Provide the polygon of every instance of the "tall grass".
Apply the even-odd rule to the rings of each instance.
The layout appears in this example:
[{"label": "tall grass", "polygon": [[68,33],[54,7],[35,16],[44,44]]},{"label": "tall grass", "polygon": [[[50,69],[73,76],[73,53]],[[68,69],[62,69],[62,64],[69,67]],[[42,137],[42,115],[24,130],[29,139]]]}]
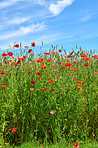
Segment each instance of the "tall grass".
[{"label": "tall grass", "polygon": [[[55,51],[54,46],[53,49],[47,53],[40,54],[35,57],[34,53],[27,48],[25,56],[21,48],[21,58],[16,58],[11,55],[11,51],[6,53],[7,55],[2,54],[1,58],[0,69],[0,106],[0,129],[1,143],[8,143],[11,145],[20,145],[24,142],[32,141],[32,139],[41,143],[54,143],[68,141],[75,142],[81,140],[97,140],[97,111],[98,103],[97,105],[98,92],[98,56],[96,55],[92,56],[93,53],[90,49],[90,52],[84,51],[80,48],[80,49],[77,53],[73,50],[68,56],[65,49],[59,50]],[[64,50],[65,55],[62,55],[62,50]]]}]

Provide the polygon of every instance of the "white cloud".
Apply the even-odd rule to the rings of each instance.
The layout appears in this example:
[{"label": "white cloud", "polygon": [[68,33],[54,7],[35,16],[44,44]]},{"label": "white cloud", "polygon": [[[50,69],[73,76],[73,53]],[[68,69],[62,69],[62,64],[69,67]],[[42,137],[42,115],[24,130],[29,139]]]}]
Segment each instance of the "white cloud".
[{"label": "white cloud", "polygon": [[80,20],[84,22],[89,20],[93,17],[92,16],[96,14],[97,13],[90,13],[92,14],[87,14],[83,17],[80,19]]},{"label": "white cloud", "polygon": [[12,5],[18,1],[20,0],[6,0],[8,1],[0,2],[0,9],[3,9],[4,8]]},{"label": "white cloud", "polygon": [[80,19],[82,20],[80,21],[86,21],[90,19],[91,17],[91,15],[86,15]]},{"label": "white cloud", "polygon": [[31,19],[29,18],[31,17],[24,17],[20,18],[18,17],[10,21],[6,22],[4,22],[8,25],[16,24],[20,24],[25,22]]},{"label": "white cloud", "polygon": [[6,0],[2,2],[0,2],[0,9],[2,9],[10,6],[16,3],[17,2],[31,2],[32,5],[32,3],[35,4],[44,5],[45,3],[45,1],[43,0]]},{"label": "white cloud", "polygon": [[57,1],[57,4],[52,3],[51,5],[50,3],[49,10],[55,15],[57,15],[61,13],[64,9],[66,7],[72,4],[74,0],[64,0],[60,1]]},{"label": "white cloud", "polygon": [[31,33],[35,32],[38,32],[46,29],[46,25],[43,24],[45,23],[39,23],[35,25],[34,24],[32,25],[26,26],[28,27],[20,27],[20,29],[16,31],[3,35],[0,36],[0,40],[8,39],[14,37],[23,36],[27,34],[33,32]]}]

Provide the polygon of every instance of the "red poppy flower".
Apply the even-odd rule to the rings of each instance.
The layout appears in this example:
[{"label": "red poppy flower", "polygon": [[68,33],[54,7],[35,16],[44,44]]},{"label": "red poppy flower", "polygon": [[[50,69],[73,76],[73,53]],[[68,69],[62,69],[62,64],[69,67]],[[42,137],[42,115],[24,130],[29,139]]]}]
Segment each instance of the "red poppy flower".
[{"label": "red poppy flower", "polygon": [[44,59],[40,57],[39,59],[40,61],[44,61]]},{"label": "red poppy flower", "polygon": [[47,88],[43,88],[43,90],[47,90]]},{"label": "red poppy flower", "polygon": [[37,141],[38,144],[41,144],[39,143],[41,142]]},{"label": "red poppy flower", "polygon": [[6,84],[2,85],[2,88],[5,88],[6,86]]},{"label": "red poppy flower", "polygon": [[47,67],[44,65],[40,65],[41,68],[44,69]]},{"label": "red poppy flower", "polygon": [[61,69],[67,69],[65,67],[61,67]]},{"label": "red poppy flower", "polygon": [[56,77],[59,79],[60,79],[60,77]]},{"label": "red poppy flower", "polygon": [[51,91],[55,91],[55,89],[51,89]]},{"label": "red poppy flower", "polygon": [[82,66],[86,66],[84,67],[88,66],[88,62],[87,62]]},{"label": "red poppy flower", "polygon": [[28,48],[28,46],[25,46],[25,48]]},{"label": "red poppy flower", "polygon": [[15,132],[17,129],[18,128],[13,128],[12,132]]},{"label": "red poppy flower", "polygon": [[78,80],[78,83],[84,84],[83,83],[81,80]]},{"label": "red poppy flower", "polygon": [[18,61],[21,62],[19,61],[24,61],[24,59],[23,58],[19,58]]},{"label": "red poppy flower", "polygon": [[80,56],[82,57],[86,57],[85,53],[84,53]]},{"label": "red poppy flower", "polygon": [[92,58],[97,58],[97,55],[93,55],[95,56],[92,56]]},{"label": "red poppy flower", "polygon": [[52,73],[54,73],[54,71],[49,71]]},{"label": "red poppy flower", "polygon": [[78,71],[78,69],[74,69],[74,71]]},{"label": "red poppy flower", "polygon": [[17,44],[15,45],[13,46],[19,48],[19,44]]},{"label": "red poppy flower", "polygon": [[5,53],[3,53],[2,56],[7,56],[7,54]]},{"label": "red poppy flower", "polygon": [[71,71],[75,70],[73,69],[73,68],[69,70]]},{"label": "red poppy flower", "polygon": [[47,59],[47,62],[51,62],[51,59]]},{"label": "red poppy flower", "polygon": [[2,75],[6,73],[4,72],[3,70],[0,74]]},{"label": "red poppy flower", "polygon": [[35,47],[35,42],[34,42],[30,44],[32,45],[31,46]]},{"label": "red poppy flower", "polygon": [[11,52],[9,52],[8,55],[11,56],[14,54]]},{"label": "red poppy flower", "polygon": [[77,85],[80,85],[78,82]]},{"label": "red poppy flower", "polygon": [[40,80],[41,78],[42,80],[41,76],[40,78],[36,78]]},{"label": "red poppy flower", "polygon": [[40,60],[37,60],[38,65],[40,62]]},{"label": "red poppy flower", "polygon": [[28,53],[29,53],[34,50],[30,49],[29,48]]},{"label": "red poppy flower", "polygon": [[47,55],[50,53],[47,52],[43,54]]},{"label": "red poppy flower", "polygon": [[63,95],[63,92],[59,93],[62,95]]},{"label": "red poppy flower", "polygon": [[66,56],[69,58],[73,56],[71,55]]},{"label": "red poppy flower", "polygon": [[55,70],[55,72],[58,72],[58,70]]},{"label": "red poppy flower", "polygon": [[98,74],[97,72],[94,72],[94,74]]},{"label": "red poppy flower", "polygon": [[78,147],[79,147],[78,142],[75,143],[74,141],[73,146]]},{"label": "red poppy flower", "polygon": [[71,67],[73,65],[70,63],[66,63],[65,66],[67,66]]},{"label": "red poppy flower", "polygon": [[76,87],[80,89],[82,86],[83,85],[80,85]]},{"label": "red poppy flower", "polygon": [[61,65],[61,63],[57,63],[60,65]]},{"label": "red poppy flower", "polygon": [[52,80],[47,81],[50,83],[54,83],[54,81]]},{"label": "red poppy flower", "polygon": [[62,52],[61,48],[60,50],[59,48],[59,52]]},{"label": "red poppy flower", "polygon": [[26,59],[26,56],[23,56],[24,59]]},{"label": "red poppy flower", "polygon": [[53,51],[50,53],[55,54],[57,53]]},{"label": "red poppy flower", "polygon": [[13,64],[17,66],[19,63],[18,62],[16,63],[13,62]]},{"label": "red poppy flower", "polygon": [[35,81],[31,81],[32,85],[33,84],[37,83]]},{"label": "red poppy flower", "polygon": [[41,73],[37,71],[36,70],[36,75],[41,75]]},{"label": "red poppy flower", "polygon": [[74,80],[75,80],[75,78],[71,78]]},{"label": "red poppy flower", "polygon": [[74,60],[74,64],[77,64],[79,62],[75,61]]},{"label": "red poppy flower", "polygon": [[89,58],[85,58],[85,60],[89,61],[91,59]]}]

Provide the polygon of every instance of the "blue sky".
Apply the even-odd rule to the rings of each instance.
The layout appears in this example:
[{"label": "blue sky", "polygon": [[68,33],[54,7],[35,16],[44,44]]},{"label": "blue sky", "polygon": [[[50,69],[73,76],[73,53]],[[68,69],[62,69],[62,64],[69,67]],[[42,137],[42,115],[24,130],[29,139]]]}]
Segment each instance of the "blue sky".
[{"label": "blue sky", "polygon": [[83,49],[94,49],[98,51],[98,0],[0,0],[0,47],[2,50],[7,49],[9,49],[9,43],[12,47],[13,46],[15,41],[18,45],[18,43],[22,42],[22,47],[26,46],[30,46],[33,41],[34,43],[35,41],[37,50],[41,44],[41,41],[45,42],[44,43],[43,50],[48,50],[51,46],[51,44],[56,45],[58,45],[58,49],[60,49],[63,44],[64,47],[67,51],[73,49],[71,48],[75,48],[76,44]]}]

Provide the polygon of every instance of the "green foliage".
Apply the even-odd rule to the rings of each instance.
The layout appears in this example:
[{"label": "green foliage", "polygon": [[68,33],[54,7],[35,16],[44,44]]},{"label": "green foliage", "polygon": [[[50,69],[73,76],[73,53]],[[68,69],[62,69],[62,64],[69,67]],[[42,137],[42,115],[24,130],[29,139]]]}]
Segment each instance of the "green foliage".
[{"label": "green foliage", "polygon": [[[71,57],[69,59],[66,52],[63,48],[65,55],[60,54],[56,52],[48,55],[39,57],[35,57],[34,54],[26,53],[26,59],[22,60],[16,66],[14,62],[18,61],[14,59],[10,60],[2,56],[3,61],[0,65],[0,72],[5,72],[5,74],[0,74],[0,106],[0,133],[2,136],[2,145],[9,142],[9,145],[20,145],[24,142],[27,142],[32,140],[39,141],[43,144],[47,143],[56,143],[61,141],[63,142],[65,141],[73,143],[80,140],[89,140],[93,141],[93,139],[97,140],[97,102],[98,94],[97,92],[98,88],[97,84],[98,80],[98,70],[97,72],[98,65],[97,58],[91,58],[87,60],[89,53],[87,53],[87,57],[80,57],[84,53],[80,46],[80,50],[76,54],[74,50],[70,53]],[[73,66],[65,66],[66,63],[71,63]],[[50,113],[51,109],[57,111],[53,114]],[[16,132],[12,132],[13,128],[17,128]],[[44,60],[40,60],[40,63],[37,63],[38,58],[42,59]],[[47,67],[42,69],[41,65],[45,65]],[[88,61],[88,66],[83,65]],[[52,44],[53,52],[54,52],[55,48]],[[47,59],[51,59],[51,61],[47,63]],[[53,81],[53,83],[49,83],[49,79],[50,80]],[[35,84],[31,83],[31,81],[35,81]],[[47,87],[47,90],[42,89]],[[90,57],[92,52],[90,50]],[[21,54],[23,53],[21,48]],[[77,63],[74,62],[76,59]],[[36,72],[40,72],[39,74]],[[54,91],[50,90],[54,89]]]}]

